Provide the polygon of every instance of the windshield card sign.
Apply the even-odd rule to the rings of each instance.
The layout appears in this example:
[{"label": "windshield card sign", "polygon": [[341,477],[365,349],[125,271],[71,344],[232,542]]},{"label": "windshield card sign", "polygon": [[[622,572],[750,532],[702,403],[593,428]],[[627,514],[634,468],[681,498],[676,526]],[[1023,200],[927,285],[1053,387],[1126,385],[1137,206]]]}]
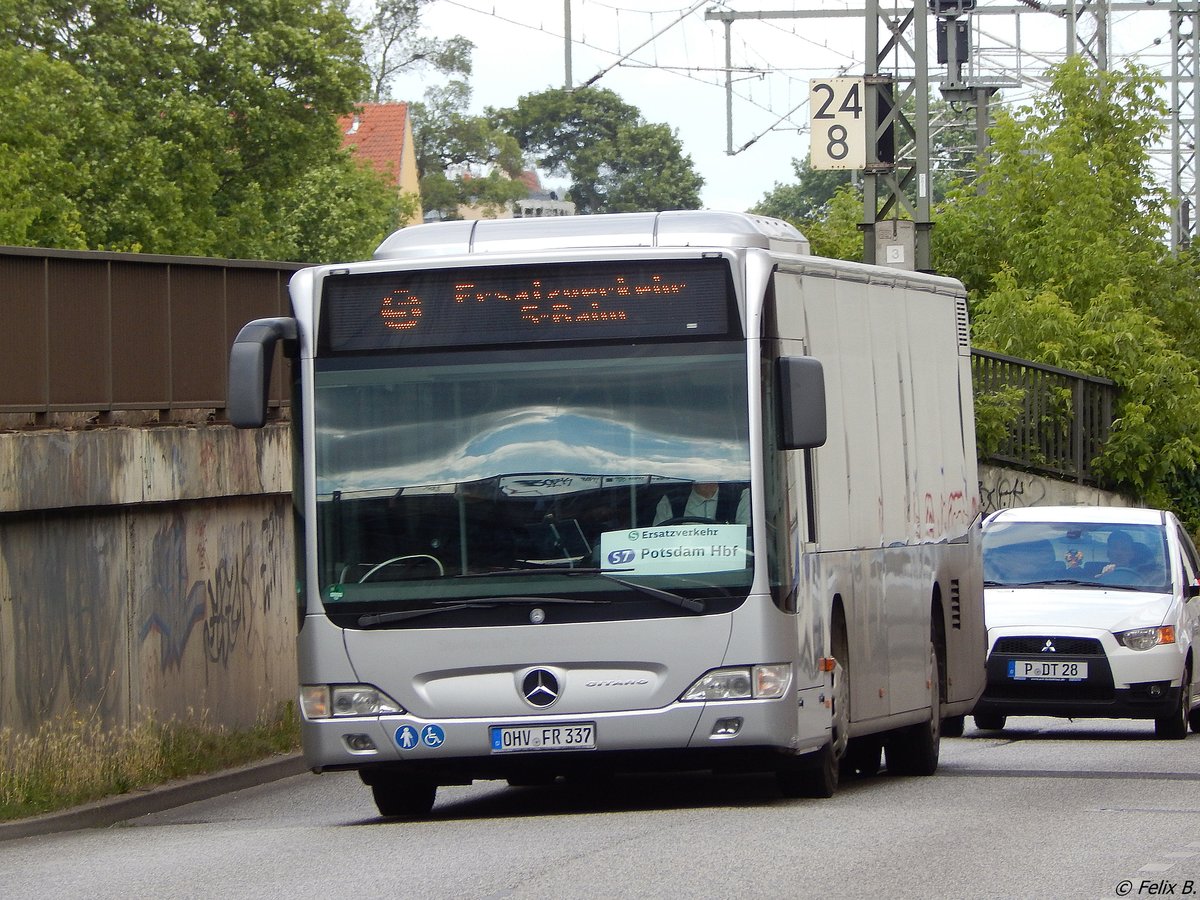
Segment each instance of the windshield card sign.
[{"label": "windshield card sign", "polygon": [[601,558],[604,569],[619,570],[625,574],[648,575],[687,574],[745,569],[747,562],[747,526],[740,524],[710,524],[694,523],[607,532],[601,536]]}]

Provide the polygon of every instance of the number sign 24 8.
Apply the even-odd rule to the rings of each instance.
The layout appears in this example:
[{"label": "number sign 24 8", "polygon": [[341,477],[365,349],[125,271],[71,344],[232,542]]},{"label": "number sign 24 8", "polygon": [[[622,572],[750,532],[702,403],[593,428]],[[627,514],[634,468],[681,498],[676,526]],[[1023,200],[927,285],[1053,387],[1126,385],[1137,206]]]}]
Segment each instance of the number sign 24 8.
[{"label": "number sign 24 8", "polygon": [[835,78],[810,81],[810,131],[811,135],[810,164],[813,169],[862,169],[865,165],[865,122],[863,114],[863,99],[864,81],[860,78]]}]

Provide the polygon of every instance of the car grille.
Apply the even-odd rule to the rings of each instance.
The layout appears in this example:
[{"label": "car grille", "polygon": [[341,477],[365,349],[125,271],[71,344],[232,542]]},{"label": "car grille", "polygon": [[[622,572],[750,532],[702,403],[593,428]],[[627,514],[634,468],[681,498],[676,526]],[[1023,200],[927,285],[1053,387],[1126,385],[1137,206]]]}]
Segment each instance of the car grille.
[{"label": "car grille", "polygon": [[[1109,664],[1100,641],[1092,638],[1068,637],[1047,635],[1004,637],[997,640],[987,661],[988,683],[984,697],[1013,701],[1090,703],[1108,703],[1114,699],[1114,684]],[[1052,641],[1055,651],[1044,655],[1060,660],[1069,659],[1087,660],[1090,674],[1085,682],[1032,681],[1015,681],[1007,677],[1008,658],[1012,657],[1033,658],[1041,657],[1048,641]]]},{"label": "car grille", "polygon": [[997,639],[992,652],[1011,655],[1041,654],[1048,642],[1052,640],[1056,655],[1085,656],[1097,656],[1101,657],[1105,655],[1103,647],[1099,640],[1092,638],[1048,636],[1035,637],[1031,636],[1003,637]]}]

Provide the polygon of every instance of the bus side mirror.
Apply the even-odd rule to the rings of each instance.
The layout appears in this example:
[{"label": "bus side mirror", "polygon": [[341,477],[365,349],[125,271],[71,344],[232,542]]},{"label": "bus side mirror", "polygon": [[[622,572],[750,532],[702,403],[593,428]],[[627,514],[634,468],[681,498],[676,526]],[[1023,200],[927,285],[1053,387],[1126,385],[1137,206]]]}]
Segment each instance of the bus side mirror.
[{"label": "bus side mirror", "polygon": [[294,344],[298,333],[296,319],[280,317],[253,320],[242,327],[233,344],[230,355],[227,404],[226,411],[230,423],[239,428],[261,428],[266,422],[271,370],[273,366],[276,345],[280,340]]},{"label": "bus side mirror", "polygon": [[777,362],[778,395],[780,399],[780,449],[789,450],[817,448],[823,445],[827,438],[826,398],[822,364],[812,357],[780,357]]}]

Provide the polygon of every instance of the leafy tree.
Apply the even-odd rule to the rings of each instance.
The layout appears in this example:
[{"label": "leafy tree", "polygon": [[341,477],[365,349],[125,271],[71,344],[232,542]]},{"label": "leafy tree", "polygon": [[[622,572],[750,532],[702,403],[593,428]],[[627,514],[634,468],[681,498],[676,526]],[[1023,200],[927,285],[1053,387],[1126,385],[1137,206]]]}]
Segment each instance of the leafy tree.
[{"label": "leafy tree", "polygon": [[755,214],[783,219],[799,226],[824,218],[828,213],[835,194],[841,186],[850,184],[853,173],[849,170],[813,170],[807,157],[802,159],[793,158],[791,163],[795,179],[794,183],[784,184],[778,183],[749,211]]},{"label": "leafy tree", "polygon": [[479,206],[495,211],[528,194],[527,186],[518,179],[525,168],[523,155],[515,139],[486,117],[466,113],[470,100],[471,89],[465,82],[454,80],[445,85],[427,90],[425,102],[411,104],[422,198],[426,210],[437,210],[446,219],[457,218],[459,206]]},{"label": "leafy tree", "polygon": [[624,102],[616,93],[606,89],[582,88],[572,91],[554,89],[521,97],[514,108],[488,111],[495,124],[514,136],[522,150],[533,157],[544,172],[571,178],[569,193],[580,214],[699,208],[703,179],[695,170],[690,156],[684,154],[676,133],[666,125],[647,122],[637,108]]},{"label": "leafy tree", "polygon": [[398,74],[429,66],[445,74],[470,76],[472,68],[470,54],[474,44],[459,35],[442,41],[423,34],[420,27],[420,13],[432,0],[377,0],[364,28],[364,49],[371,77],[367,99],[378,103],[389,95],[391,83]]},{"label": "leafy tree", "polygon": [[281,205],[283,230],[280,240],[285,258],[317,262],[329,262],[366,257],[400,222],[409,221],[419,210],[419,201],[416,195],[399,193],[386,177],[370,166],[340,155],[327,165],[312,168],[296,179],[284,197]]},{"label": "leafy tree", "polygon": [[975,346],[1112,379],[1118,383],[1120,396],[1113,434],[1097,464],[1111,486],[1157,504],[1179,505],[1179,488],[1193,477],[1200,448],[1200,367],[1192,338],[1200,324],[1196,266],[1191,258],[1172,259],[1163,243],[1168,208],[1167,197],[1155,179],[1147,149],[1159,136],[1167,113],[1157,95],[1157,76],[1133,64],[1118,72],[1096,71],[1077,57],[1054,69],[1048,93],[1010,114],[1001,109],[992,132],[991,162],[980,171],[983,194],[970,185],[959,188],[941,210],[933,248],[938,269],[963,279],[970,292]]},{"label": "leafy tree", "polygon": [[859,261],[863,259],[863,235],[859,227],[863,214],[863,196],[861,187],[848,183],[839,187],[827,203],[823,215],[801,224],[800,229],[810,241],[811,250],[814,255],[832,258]]},{"label": "leafy tree", "polygon": [[[341,174],[340,188],[379,191],[382,183],[366,181],[347,164],[336,126],[337,115],[350,111],[368,82],[358,35],[338,0],[0,0],[0,17],[12,42],[4,73],[26,71],[32,80],[18,87],[36,97],[54,98],[39,113],[52,137],[26,144],[42,153],[45,174],[25,166],[18,178],[31,202],[57,194],[60,209],[72,211],[56,228],[26,228],[26,238],[48,245],[218,256],[292,258],[298,250],[282,217],[295,208],[294,187],[310,173]],[[32,205],[23,217],[33,224],[45,219]],[[324,200],[332,217],[334,197],[345,195],[333,190]],[[59,88],[69,78],[70,90]]]},{"label": "leafy tree", "polygon": [[[53,245],[80,250],[86,246],[77,201],[89,172],[72,165],[65,148],[100,130],[101,123],[86,117],[68,115],[62,98],[87,94],[90,86],[67,65],[19,46],[0,47],[0,107],[6,111],[0,118],[0,193],[6,200],[0,207],[0,245]],[[81,104],[85,113],[92,107]]]}]

